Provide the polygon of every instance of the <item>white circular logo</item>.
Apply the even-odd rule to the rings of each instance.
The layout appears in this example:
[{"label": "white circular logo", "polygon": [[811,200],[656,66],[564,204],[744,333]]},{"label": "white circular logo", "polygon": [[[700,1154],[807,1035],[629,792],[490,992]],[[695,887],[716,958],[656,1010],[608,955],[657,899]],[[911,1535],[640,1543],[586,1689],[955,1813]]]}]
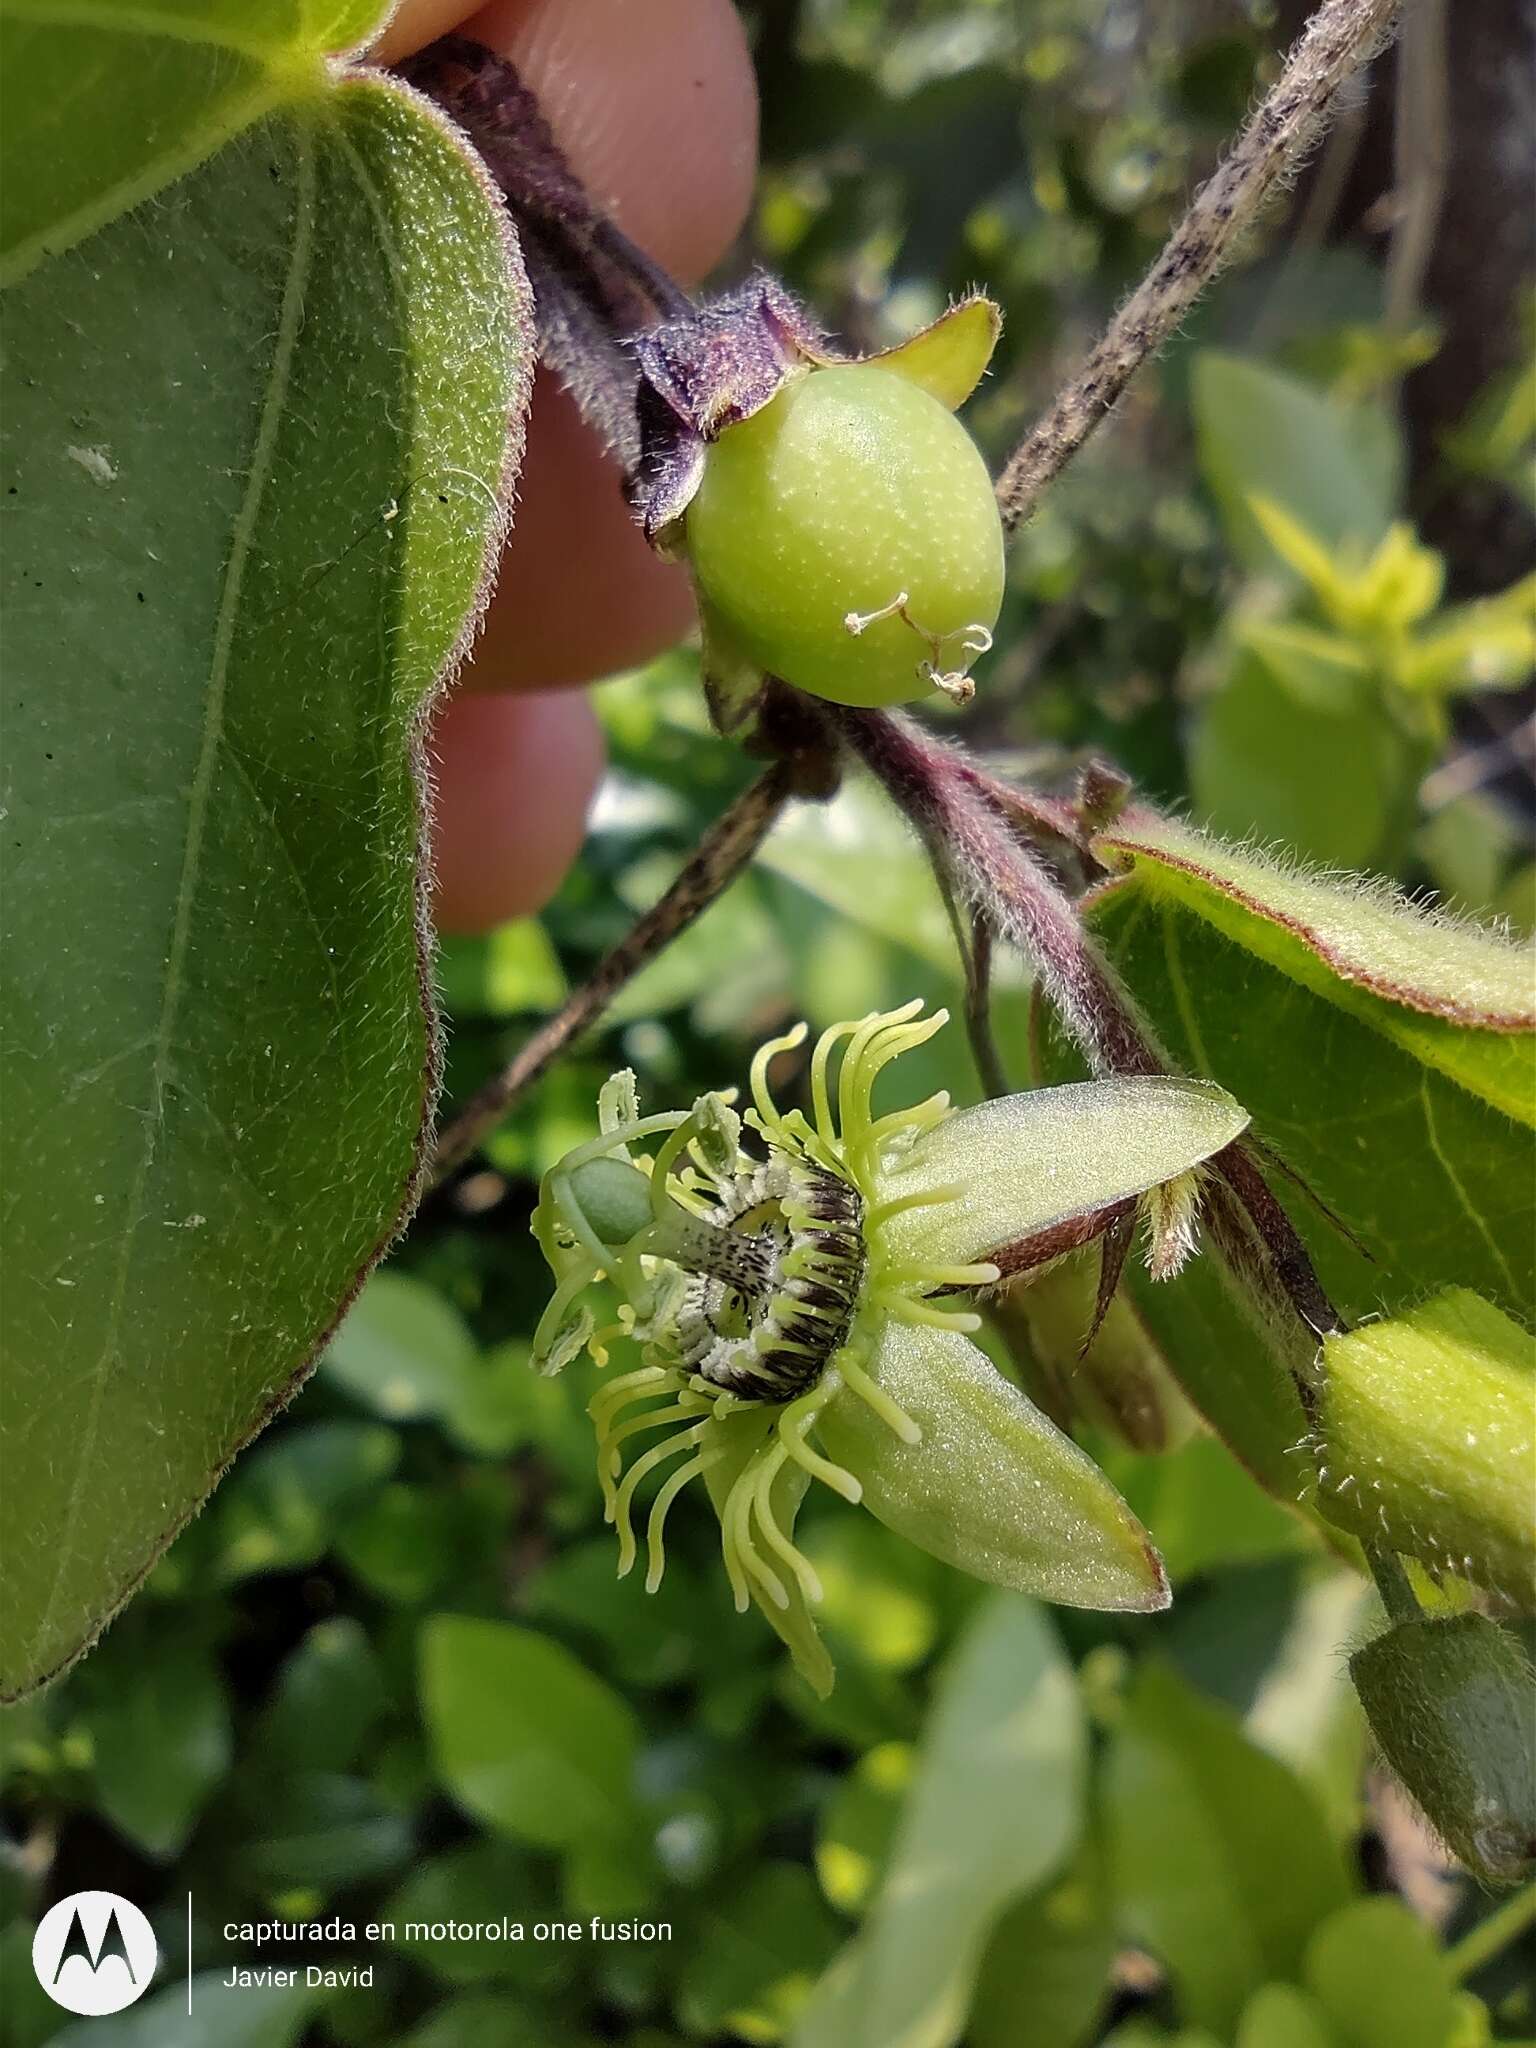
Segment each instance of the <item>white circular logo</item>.
[{"label": "white circular logo", "polygon": [[157,1944],[151,1924],[137,1905],[113,1892],[92,1890],[73,1893],[50,1908],[38,1925],[32,1945],[32,1965],[39,1982],[54,2002],[75,2014],[99,2017],[118,2012],[140,1998],[148,1987],[157,1963]]}]

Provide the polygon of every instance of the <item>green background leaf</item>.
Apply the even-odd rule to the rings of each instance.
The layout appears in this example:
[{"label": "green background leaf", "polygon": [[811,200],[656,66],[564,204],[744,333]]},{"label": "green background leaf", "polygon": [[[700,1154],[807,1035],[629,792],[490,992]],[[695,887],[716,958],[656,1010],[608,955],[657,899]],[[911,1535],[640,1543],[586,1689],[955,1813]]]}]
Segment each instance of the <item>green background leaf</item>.
[{"label": "green background leaf", "polygon": [[39,270],[8,296],[5,721],[9,761],[5,911],[8,1198],[4,1215],[6,1406],[4,1689],[24,1689],[77,1653],[312,1358],[341,1304],[409,1206],[433,1076],[415,848],[421,808],[410,757],[423,703],[453,650],[495,534],[509,423],[524,387],[523,310],[501,227],[460,151],[437,122],[383,83],[362,78],[249,132],[163,198]]},{"label": "green background leaf", "polygon": [[1373,404],[1342,405],[1309,383],[1263,362],[1208,350],[1197,359],[1191,391],[1201,467],[1225,517],[1234,545],[1252,567],[1289,575],[1264,536],[1246,501],[1254,495],[1272,500],[1309,530],[1336,548],[1352,541],[1364,553],[1383,536],[1398,502],[1402,456],[1400,437],[1385,412]]},{"label": "green background leaf", "polygon": [[558,1644],[530,1630],[464,1617],[438,1616],[425,1625],[421,1648],[421,1684],[425,1719],[433,1740],[441,1780],[463,1806],[501,1831],[548,1846],[565,1847],[622,1835],[631,1821],[638,1728],[625,1702]]},{"label": "green background leaf", "polygon": [[998,1594],[985,1601],[953,1655],[893,1845],[884,1883],[859,1940],[835,1964],[794,2035],[795,2048],[940,2048],[959,2039],[983,1945],[1003,1904],[1040,1883],[1067,1855],[1080,1829],[1086,1734],[1076,1688],[1053,1628],[1039,1609],[1016,1596]]},{"label": "green background leaf", "polygon": [[0,281],[7,284],[158,191],[282,102],[318,94],[325,85],[324,53],[358,45],[386,10],[377,0],[170,0],[139,9],[102,0],[6,0],[0,11],[0,131],[4,134],[5,175],[0,194]]},{"label": "green background leaf", "polygon": [[1111,1752],[1106,1787],[1106,1813],[1112,1870],[1128,1930],[1163,1961],[1174,1980],[1183,2016],[1225,2034],[1233,2025],[1248,1988],[1268,1976],[1289,1977],[1298,1970],[1307,1936],[1347,1896],[1344,1866],[1319,1810],[1286,1767],[1248,1743],[1227,1713],[1204,1699],[1165,1668],[1147,1665],[1138,1680]]}]

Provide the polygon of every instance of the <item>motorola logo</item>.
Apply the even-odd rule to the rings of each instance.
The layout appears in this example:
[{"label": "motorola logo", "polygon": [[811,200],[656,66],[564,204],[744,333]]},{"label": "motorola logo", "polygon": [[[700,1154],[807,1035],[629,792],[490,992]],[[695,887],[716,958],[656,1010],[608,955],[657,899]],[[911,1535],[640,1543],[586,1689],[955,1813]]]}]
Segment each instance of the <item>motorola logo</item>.
[{"label": "motorola logo", "polygon": [[39,1922],[32,1946],[32,1964],[39,1982],[54,2002],[77,2015],[100,2016],[115,2013],[136,2001],[147,1989],[158,1959],[154,1932],[144,1913],[132,1902],[112,1892],[91,1890],[75,1893],[52,1906]]}]

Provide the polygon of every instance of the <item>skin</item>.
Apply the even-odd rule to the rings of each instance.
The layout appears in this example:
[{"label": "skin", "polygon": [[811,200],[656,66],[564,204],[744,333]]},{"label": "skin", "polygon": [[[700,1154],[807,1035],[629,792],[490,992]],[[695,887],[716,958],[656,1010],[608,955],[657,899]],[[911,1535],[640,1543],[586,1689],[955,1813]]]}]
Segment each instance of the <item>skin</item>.
[{"label": "skin", "polygon": [[[637,664],[675,643],[694,621],[686,575],[652,555],[622,504],[617,470],[561,390],[543,375],[537,378],[515,524],[480,637],[433,729],[435,912],[444,931],[478,931],[543,906],[579,849],[587,809],[601,772],[603,748],[590,706],[569,688]],[[478,10],[447,0],[404,0],[373,54],[390,62],[455,28],[511,57],[536,93],[575,171],[630,235],[684,282],[696,282],[728,249],[748,214],[756,163],[756,97],[749,52],[731,0],[496,0]]]}]

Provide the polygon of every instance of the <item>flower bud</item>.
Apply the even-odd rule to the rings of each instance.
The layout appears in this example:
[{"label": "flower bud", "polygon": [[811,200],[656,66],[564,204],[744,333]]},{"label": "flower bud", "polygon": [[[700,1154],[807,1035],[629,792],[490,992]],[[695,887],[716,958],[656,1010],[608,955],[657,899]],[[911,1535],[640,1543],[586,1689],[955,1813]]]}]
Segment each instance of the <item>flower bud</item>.
[{"label": "flower bud", "polygon": [[1516,1639],[1484,1615],[1468,1613],[1445,1619],[1429,1617],[1401,1622],[1349,1659],[1351,1675],[1382,1754],[1441,1837],[1475,1876],[1487,1884],[1513,1884],[1527,1874],[1536,1855],[1536,1729],[1532,1729],[1536,1675]]},{"label": "flower bud", "polygon": [[1149,1453],[1165,1451],[1184,1440],[1192,1426],[1193,1416],[1158,1350],[1129,1303],[1119,1294],[1109,1302],[1098,1330],[1089,1339],[1096,1309],[1096,1269],[1092,1258],[1072,1257],[1049,1271],[1009,1288],[991,1307],[1029,1396],[1064,1430],[1080,1422],[1102,1429],[1131,1448]]},{"label": "flower bud", "polygon": [[1316,1438],[1321,1513],[1365,1542],[1409,1555],[1495,1591],[1513,1606],[1531,1607],[1536,1544],[1536,1382],[1529,1335],[1499,1310],[1466,1289],[1449,1289],[1408,1313],[1325,1340],[1326,1373]]},{"label": "flower bud", "polygon": [[623,1246],[653,1221],[650,1182],[638,1168],[621,1159],[601,1155],[583,1162],[571,1175],[571,1194],[596,1238],[604,1245]]}]

